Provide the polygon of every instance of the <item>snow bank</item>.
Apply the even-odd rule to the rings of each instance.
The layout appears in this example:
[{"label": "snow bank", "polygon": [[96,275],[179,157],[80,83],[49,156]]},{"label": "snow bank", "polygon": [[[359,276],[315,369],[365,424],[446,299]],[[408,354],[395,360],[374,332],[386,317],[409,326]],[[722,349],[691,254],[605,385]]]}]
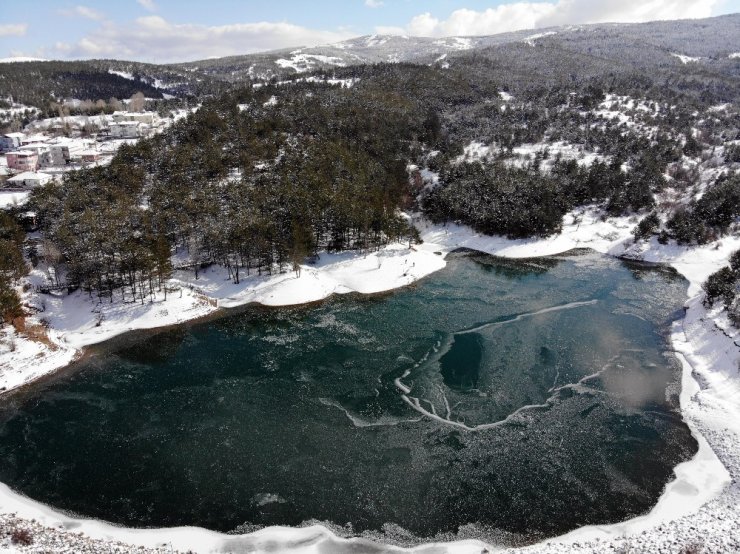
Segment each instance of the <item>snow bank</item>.
[{"label": "snow bank", "polygon": [[474,48],[475,45],[473,39],[466,37],[451,37],[435,41],[434,44],[448,48],[452,50],[468,50]]},{"label": "snow bank", "polygon": [[[547,159],[541,159],[540,168],[544,170],[550,170],[555,160],[559,158],[563,160],[576,160],[578,165],[588,167],[596,161],[607,161],[606,157],[595,152],[586,150],[582,145],[577,145],[563,141],[551,142],[525,143],[512,149],[512,155],[504,160],[505,164],[515,167],[522,167],[533,162],[538,154],[543,155],[547,152]],[[463,147],[463,153],[455,159],[455,163],[484,161],[500,150],[495,144],[487,145],[479,141],[473,141]],[[502,91],[500,95],[506,95]],[[513,98],[508,95],[508,99]]]},{"label": "snow bank", "polygon": [[455,159],[456,163],[479,161],[488,157],[491,150],[491,146],[488,146],[481,142],[477,141],[473,141],[463,148],[463,153]]},{"label": "snow bank", "polygon": [[30,195],[30,191],[15,191],[5,190],[0,192],[0,209],[4,209],[13,206],[20,206],[26,203]]},{"label": "snow bank", "polygon": [[[247,275],[243,269],[240,284],[234,284],[223,267],[215,266],[202,271],[196,280],[193,271],[176,271],[168,285],[179,290],[169,293],[166,302],[162,293],[156,294],[154,301],[132,302],[130,292],[126,303],[120,296],[100,301],[81,290],[69,295],[63,292],[41,295],[30,300],[40,311],[28,321],[50,327],[50,338],[57,348],[53,355],[37,342],[14,336],[14,351],[0,349],[0,390],[18,387],[69,363],[79,349],[108,339],[131,330],[148,329],[176,324],[208,315],[220,307],[234,307],[254,302],[271,306],[293,305],[322,300],[333,294],[356,292],[367,294],[388,291],[411,283],[443,267],[445,263],[442,257],[427,251],[395,244],[378,252],[368,253],[347,252],[338,254],[322,254],[315,265],[303,265],[299,277],[292,271],[274,275]],[[28,278],[33,285],[45,284],[47,275],[37,268]]]},{"label": "snow bank", "polygon": [[542,170],[551,170],[554,161],[558,158],[565,160],[576,160],[578,165],[588,167],[596,161],[607,161],[606,157],[595,152],[586,150],[583,145],[577,145],[569,143],[565,141],[559,141],[555,142],[544,142],[523,144],[512,149],[512,153],[515,155],[515,159],[507,159],[506,163],[513,166],[522,167],[526,164],[534,161],[537,154],[544,155],[547,151],[548,158],[542,160],[540,166]]},{"label": "snow bank", "polygon": [[534,47],[536,40],[550,36],[558,34],[553,31],[549,32],[545,32],[531,35],[522,40],[530,46]]},{"label": "snow bank", "polygon": [[692,57],[687,55],[683,55],[678,53],[671,53],[671,57],[672,55],[680,60],[682,64],[686,64],[694,62],[699,62],[701,58],[697,57]]},{"label": "snow bank", "polygon": [[[285,527],[271,527],[246,535],[228,535],[193,527],[182,527],[166,529],[138,529],[124,528],[100,521],[78,519],[64,515],[13,492],[5,484],[0,484],[0,501],[5,512],[13,513],[25,519],[33,519],[46,526],[85,534],[91,538],[131,544],[148,548],[164,547],[169,552],[173,550],[203,554],[234,552],[288,552],[302,554],[329,552],[374,551],[378,548],[368,540],[359,538],[345,539],[337,537],[327,529],[319,525],[299,528]],[[439,545],[452,554],[479,554],[486,546],[478,541],[469,540],[450,545]],[[427,546],[411,549],[407,549],[385,546],[382,552],[428,552]]]},{"label": "snow bank", "polygon": [[37,379],[71,363],[79,353],[76,349],[70,347],[60,340],[59,334],[53,330],[48,331],[48,340],[42,341],[29,340],[25,335],[20,335],[12,327],[6,326],[0,332],[0,393],[7,390],[11,390]]},{"label": "snow bank", "polygon": [[109,69],[108,72],[109,74],[116,75],[128,80],[136,80],[136,78],[129,72],[113,70],[114,69]]}]

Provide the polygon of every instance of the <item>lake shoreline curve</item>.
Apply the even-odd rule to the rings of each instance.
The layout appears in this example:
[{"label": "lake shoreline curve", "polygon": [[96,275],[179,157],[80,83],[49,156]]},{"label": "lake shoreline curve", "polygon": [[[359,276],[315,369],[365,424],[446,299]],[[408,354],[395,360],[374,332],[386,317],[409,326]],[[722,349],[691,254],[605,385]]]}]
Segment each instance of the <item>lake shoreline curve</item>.
[{"label": "lake shoreline curve", "polygon": [[[651,512],[617,524],[582,527],[564,535],[524,548],[503,548],[472,539],[446,543],[433,543],[407,548],[376,544],[364,538],[340,538],[326,526],[270,527],[245,535],[228,535],[199,528],[131,529],[99,521],[73,518],[0,485],[0,520],[16,517],[76,538],[79,531],[92,540],[131,544],[132,553],[141,547],[164,552],[172,549],[200,553],[254,551],[320,552],[345,547],[366,551],[478,553],[483,552],[613,552],[621,546],[639,551],[655,551],[663,547],[702,546],[705,552],[725,552],[740,544],[740,512],[740,349],[740,332],[732,328],[719,308],[708,310],[702,305],[701,285],[708,275],[725,265],[730,254],[740,247],[740,237],[728,237],[698,248],[659,244],[656,239],[635,243],[631,232],[638,218],[605,218],[599,210],[590,206],[567,214],[561,233],[547,238],[515,240],[482,235],[460,224],[435,225],[415,215],[409,217],[419,229],[424,242],[411,248],[397,243],[378,252],[322,254],[316,264],[303,266],[300,277],[291,272],[272,276],[252,276],[233,286],[223,268],[207,268],[197,281],[185,272],[176,272],[172,280],[183,292],[149,304],[94,304],[82,292],[44,300],[43,309],[32,319],[48,328],[49,347],[14,335],[14,352],[0,352],[0,399],[70,365],[90,346],[130,331],[163,328],[220,316],[224,310],[257,303],[267,306],[287,306],[319,302],[337,293],[382,294],[409,285],[446,266],[445,257],[454,250],[467,249],[502,257],[527,258],[556,255],[582,247],[619,258],[668,265],[689,281],[684,317],[672,323],[669,341],[682,366],[680,411],[700,447],[695,457],[675,467],[674,475]],[[31,274],[30,281],[44,276]]]}]

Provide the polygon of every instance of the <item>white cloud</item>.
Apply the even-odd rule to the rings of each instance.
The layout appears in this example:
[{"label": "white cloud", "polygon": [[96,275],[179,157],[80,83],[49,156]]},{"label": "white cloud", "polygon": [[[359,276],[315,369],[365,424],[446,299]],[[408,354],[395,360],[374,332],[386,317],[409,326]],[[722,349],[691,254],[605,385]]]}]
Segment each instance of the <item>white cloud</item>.
[{"label": "white cloud", "polygon": [[78,5],[73,8],[60,10],[57,12],[65,16],[72,17],[76,16],[98,21],[103,20],[105,16],[100,12],[98,11],[83,5]]},{"label": "white cloud", "polygon": [[0,37],[13,36],[24,36],[28,28],[28,24],[22,23],[24,24],[0,24]]},{"label": "white cloud", "polygon": [[58,43],[55,48],[59,56],[66,58],[112,58],[151,61],[160,63],[185,61],[241,54],[290,47],[311,46],[344,40],[357,35],[344,29],[333,31],[322,31],[307,28],[284,22],[241,23],[218,26],[209,26],[194,24],[174,24],[157,15],[137,18],[133,24],[122,26],[106,21],[95,31],[74,44]]},{"label": "white cloud", "polygon": [[152,12],[157,10],[157,7],[154,1],[155,0],[137,0],[137,3],[143,7],[147,10]]},{"label": "white cloud", "polygon": [[718,4],[718,0],[605,0],[597,2],[590,0],[558,0],[554,2],[517,2],[501,5],[481,11],[466,9],[459,9],[453,12],[445,19],[439,19],[428,13],[423,13],[412,18],[403,29],[403,33],[419,36],[432,36],[485,35],[518,30],[545,27],[557,25],[614,22],[640,22],[658,20],[708,17],[712,15],[712,9]]},{"label": "white cloud", "polygon": [[365,6],[372,8],[378,8],[383,6],[384,4],[383,0],[365,0]]}]

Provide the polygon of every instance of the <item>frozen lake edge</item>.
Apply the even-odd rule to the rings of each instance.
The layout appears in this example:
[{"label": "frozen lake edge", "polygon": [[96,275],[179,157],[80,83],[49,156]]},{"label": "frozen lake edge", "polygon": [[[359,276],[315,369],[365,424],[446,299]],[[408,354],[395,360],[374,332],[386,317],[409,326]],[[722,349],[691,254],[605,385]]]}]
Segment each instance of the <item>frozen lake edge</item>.
[{"label": "frozen lake edge", "polygon": [[[586,210],[567,216],[562,234],[544,239],[514,240],[480,235],[465,227],[453,225],[443,227],[417,221],[425,243],[411,250],[396,244],[379,253],[327,255],[315,266],[306,266],[298,279],[292,273],[248,281],[235,292],[216,270],[197,284],[198,293],[170,300],[164,315],[158,302],[143,310],[136,305],[116,311],[100,326],[86,304],[74,306],[80,311],[70,318],[67,304],[58,302],[58,321],[51,317],[52,337],[60,346],[40,363],[36,352],[28,357],[35,371],[6,376],[8,372],[0,369],[0,377],[8,390],[70,363],[78,349],[133,329],[151,328],[181,322],[208,314],[216,309],[201,297],[217,298],[220,306],[228,307],[257,302],[273,306],[315,301],[333,294],[350,292],[373,293],[405,286],[445,266],[444,255],[461,246],[502,257],[522,258],[558,254],[574,248],[589,248],[610,255],[671,265],[689,281],[686,317],[674,325],[670,339],[683,364],[681,404],[684,417],[701,446],[695,458],[676,467],[677,479],[670,483],[652,512],[620,524],[581,528],[566,535],[522,550],[528,552],[612,551],[617,542],[636,547],[652,548],[681,536],[681,541],[706,540],[715,534],[718,540],[733,540],[725,526],[737,524],[737,476],[740,471],[740,408],[731,401],[740,391],[737,369],[740,350],[722,328],[721,316],[702,307],[700,285],[708,275],[726,263],[729,254],[740,246],[740,239],[726,237],[720,242],[697,248],[658,245],[657,241],[633,246],[631,231],[634,223],[624,217],[602,221],[598,213]],[[237,552],[250,549],[307,552],[319,552],[348,540],[359,546],[364,539],[340,539],[323,527],[289,528],[271,527],[249,535],[231,536],[195,528],[157,529],[128,529],[96,521],[71,518],[15,493],[4,485],[0,486],[0,510],[53,527],[82,532],[95,539],[113,540],[146,547],[168,546],[198,552]],[[476,540],[441,544],[447,552],[478,552],[497,549]],[[700,530],[696,517],[720,523]],[[175,276],[184,285],[192,284],[184,274]],[[434,545],[425,545],[408,551],[421,552]],[[403,551],[388,545],[387,551]],[[715,552],[730,545],[721,544]]]}]

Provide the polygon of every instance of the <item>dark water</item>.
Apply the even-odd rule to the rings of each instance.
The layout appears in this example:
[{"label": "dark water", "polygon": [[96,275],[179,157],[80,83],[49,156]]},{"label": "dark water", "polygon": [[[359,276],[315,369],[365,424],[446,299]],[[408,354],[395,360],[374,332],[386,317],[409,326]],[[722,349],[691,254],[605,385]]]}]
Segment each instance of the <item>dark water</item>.
[{"label": "dark water", "polygon": [[672,467],[693,455],[697,446],[677,412],[678,366],[668,352],[664,332],[679,308],[687,284],[669,270],[630,265],[588,252],[554,258],[516,262],[468,253],[453,254],[448,267],[415,286],[381,298],[337,297],[317,306],[280,309],[251,308],[214,321],[124,341],[83,362],[70,375],[5,401],[0,410],[0,480],[33,498],[84,515],[136,526],[196,525],[227,531],[242,525],[298,524],[315,518],[359,531],[403,528],[418,538],[458,532],[519,542],[557,534],[585,524],[615,522],[649,510],[672,475]]}]

